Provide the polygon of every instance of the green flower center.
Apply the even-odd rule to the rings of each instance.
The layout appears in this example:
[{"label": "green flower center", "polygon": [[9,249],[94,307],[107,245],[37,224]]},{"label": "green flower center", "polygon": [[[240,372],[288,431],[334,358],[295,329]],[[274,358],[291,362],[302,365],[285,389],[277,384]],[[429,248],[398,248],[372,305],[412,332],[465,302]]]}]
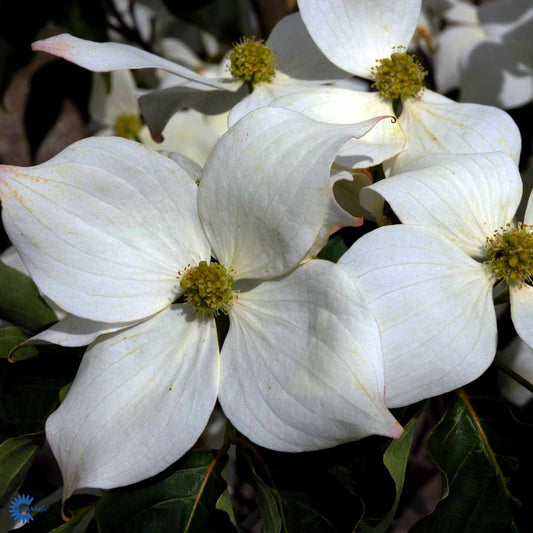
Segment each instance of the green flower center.
[{"label": "green flower center", "polygon": [[395,100],[402,97],[410,97],[415,96],[419,93],[423,86],[423,81],[427,74],[427,72],[413,54],[394,52],[390,58],[384,58],[377,61],[377,65],[371,69],[375,82],[373,86],[385,98],[391,100]]},{"label": "green flower center", "polygon": [[122,114],[118,116],[115,125],[115,133],[117,136],[132,140],[135,140],[138,134],[142,127],[142,122],[139,116],[132,114]]},{"label": "green flower center", "polygon": [[276,76],[276,67],[278,63],[278,58],[276,52],[272,49],[266,46],[262,40],[257,40],[244,37],[239,42],[234,45],[234,49],[230,56],[231,63],[229,68],[231,75],[241,80],[246,83],[256,84],[260,82],[269,82]]},{"label": "green flower center", "polygon": [[184,296],[188,304],[194,307],[195,311],[198,315],[209,316],[216,316],[221,312],[226,314],[234,297],[232,287],[234,283],[234,279],[223,265],[216,263],[209,264],[205,261],[201,261],[198,266],[186,271],[182,277],[179,285],[184,289]]},{"label": "green flower center", "polygon": [[502,279],[509,285],[516,285],[520,286],[526,282],[530,282],[533,274],[533,227],[519,223],[516,227],[512,227],[509,223],[506,227],[495,231],[494,235],[491,239],[487,238],[487,242],[486,246],[487,252],[487,263],[490,269],[497,279]]}]

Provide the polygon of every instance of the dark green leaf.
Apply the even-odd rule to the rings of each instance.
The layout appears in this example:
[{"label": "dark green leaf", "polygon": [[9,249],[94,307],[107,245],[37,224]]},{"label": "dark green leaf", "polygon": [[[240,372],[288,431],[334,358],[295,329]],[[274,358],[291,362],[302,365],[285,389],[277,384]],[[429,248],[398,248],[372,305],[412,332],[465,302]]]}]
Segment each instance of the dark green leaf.
[{"label": "dark green leaf", "polygon": [[[24,533],[71,533],[85,531],[87,526],[93,517],[91,511],[95,508],[95,502],[90,505],[68,511],[69,519],[66,523],[61,517],[61,502],[56,502],[43,511],[33,514],[34,519],[19,530]],[[78,525],[80,528],[76,529]]]},{"label": "dark green leaf", "polygon": [[[229,520],[233,526],[237,529],[237,523],[229,490],[229,487],[227,487],[223,492],[218,499],[216,503],[215,508],[227,514]],[[222,478],[226,481],[226,469],[224,468],[221,473]]]},{"label": "dark green leaf", "polygon": [[100,502],[96,511],[96,517],[101,533],[162,531],[203,532],[210,512],[215,510],[216,502],[227,487],[221,475],[227,459],[227,455],[218,455],[216,451],[192,451],[179,461],[171,474],[161,480],[144,482],[133,488],[119,489],[108,494]]},{"label": "dark green leaf", "polygon": [[15,494],[25,477],[44,438],[43,434],[11,438],[6,440],[0,444],[0,508],[2,508]]},{"label": "dark green leaf", "polygon": [[402,493],[406,469],[415,430],[416,418],[414,418],[404,427],[404,432],[400,438],[392,441],[385,452],[383,457],[383,461],[395,483],[396,487],[396,497],[392,507],[379,523],[374,525],[364,524],[357,530],[366,533],[385,533],[388,529],[394,517]]},{"label": "dark green leaf", "polygon": [[68,349],[51,345],[41,347],[39,357],[21,361],[12,364],[0,359],[0,373],[3,385],[0,395],[0,438],[4,439],[29,433],[35,433],[43,430],[45,421],[58,404],[60,389],[72,380],[77,370],[81,356],[81,349]]},{"label": "dark green leaf", "polygon": [[[0,330],[0,358],[7,358],[12,350],[17,346],[29,338],[24,332],[23,330],[17,327],[8,327]],[[34,357],[39,353],[36,347],[32,345],[27,345],[17,350],[15,356],[16,360],[19,361]]]},{"label": "dark green leaf", "polygon": [[7,266],[0,262],[0,317],[5,319],[19,326],[33,331],[42,329],[57,321],[56,315],[46,304],[40,296],[36,286],[29,277]]},{"label": "dark green leaf", "polygon": [[254,479],[258,502],[262,520],[262,533],[279,533],[281,530],[282,522],[276,498],[280,498],[279,493],[264,482],[262,478],[257,473],[252,456],[243,453],[251,473]]},{"label": "dark green leaf", "polygon": [[[528,461],[531,467],[530,449],[533,433],[531,427],[517,422],[503,403],[489,399],[470,399],[463,391],[459,391],[459,397],[455,400],[431,434],[428,443],[428,451],[432,460],[441,469],[443,480],[443,492],[442,499],[433,513],[415,525],[412,531],[418,533],[432,532],[483,533],[518,531],[513,513],[517,511],[520,522],[519,507],[528,508],[525,499],[520,503],[511,492],[515,488],[521,497],[520,484],[513,480]],[[526,497],[532,498],[529,489]]]},{"label": "dark green leaf", "polygon": [[323,248],[318,257],[321,259],[327,260],[336,263],[339,259],[348,249],[343,239],[339,234],[330,239],[324,248]]}]

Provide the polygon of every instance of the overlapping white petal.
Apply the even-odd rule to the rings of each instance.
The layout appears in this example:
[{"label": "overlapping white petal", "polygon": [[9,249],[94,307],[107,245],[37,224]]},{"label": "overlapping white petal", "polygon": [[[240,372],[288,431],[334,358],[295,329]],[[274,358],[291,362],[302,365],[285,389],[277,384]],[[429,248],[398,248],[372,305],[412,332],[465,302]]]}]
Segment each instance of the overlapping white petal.
[{"label": "overlapping white petal", "polygon": [[485,266],[475,261],[447,239],[425,227],[397,225],[380,228],[358,240],[340,260],[339,265],[343,266],[362,293],[377,321],[382,338],[385,367],[385,399],[389,407],[408,405],[419,400],[452,390],[477,378],[492,362],[496,349],[496,321],[492,296],[492,279]]},{"label": "overlapping white petal", "polygon": [[521,137],[517,126],[508,114],[497,108],[475,104],[460,104],[452,100],[426,89],[420,99],[416,98],[407,98],[403,100],[403,110],[399,120],[407,138],[407,148],[428,152],[473,153],[500,151],[506,153],[518,164],[521,147]]},{"label": "overlapping white petal", "polygon": [[284,274],[293,268],[308,255],[330,214],[330,203],[334,201],[331,190],[330,167],[340,147],[351,138],[359,138],[372,128],[380,119],[352,125],[335,125],[320,123],[294,112],[279,108],[263,108],[249,114],[233,127],[216,145],[206,163],[199,190],[198,205],[201,221],[215,255],[221,263],[234,269],[237,278],[268,278]]},{"label": "overlapping white petal", "polygon": [[373,433],[398,437],[402,430],[383,403],[383,371],[379,334],[374,320],[360,301],[360,295],[337,265],[314,259],[282,279],[262,283],[251,291],[242,293],[230,311],[230,329],[222,350],[220,402],[226,414],[237,428],[255,442],[272,449],[295,452],[329,447]]},{"label": "overlapping white petal", "polygon": [[62,34],[32,43],[32,50],[46,52],[65,59],[94,72],[104,72],[127,69],[160,68],[182,78],[184,82],[194,82],[199,87],[209,87],[219,89],[227,88],[219,81],[202,76],[187,68],[167,60],[156,55],[129,45],[114,42],[98,43],[76,37],[69,34]]},{"label": "overlapping white petal", "polygon": [[303,21],[312,37],[322,51],[334,64],[347,71],[365,78],[372,78],[371,70],[377,59],[389,57],[396,47],[407,47],[415,30],[420,11],[421,0],[405,0],[401,2],[390,0],[383,0],[379,2],[372,0],[299,0],[298,3]]},{"label": "overlapping white petal", "polygon": [[[306,94],[314,89],[314,85],[309,82],[296,80],[289,78],[279,72],[274,79],[270,82],[259,83],[254,86],[253,92],[244,98],[233,107],[230,112],[228,123],[230,127],[247,114],[261,107],[267,106],[277,99],[287,95],[297,95]],[[282,105],[279,107],[286,107]]]},{"label": "overlapping white petal", "polygon": [[216,401],[218,384],[218,350],[214,320],[195,320],[188,306],[174,305],[149,320],[131,328],[102,338],[89,348],[66,398],[59,408],[47,421],[46,430],[48,440],[61,468],[64,484],[64,499],[68,498],[76,489],[92,487],[109,488],[130,484],[157,474],[171,464],[191,447],[204,429]]},{"label": "overlapping white petal", "polygon": [[476,154],[436,154],[404,153],[393,168],[394,176],[376,183],[361,191],[361,202],[366,206],[365,200],[372,202],[371,195],[378,193],[389,203],[396,214],[404,224],[425,226],[432,229],[453,242],[469,255],[476,257],[484,257],[487,238],[491,238],[495,230],[506,225],[514,216],[522,195],[522,181],[515,163],[503,153]]},{"label": "overlapping white petal", "polygon": [[[286,108],[303,114],[315,120],[336,124],[350,124],[370,119],[377,116],[393,115],[392,105],[377,93],[365,92],[333,87],[310,88],[304,92],[295,92],[276,98],[270,105]],[[405,136],[399,124],[385,119],[379,123],[359,141],[350,141],[343,146],[339,153],[339,161],[343,166],[354,167],[368,166],[378,164],[400,152],[405,144]],[[371,162],[362,158],[361,143],[366,144],[364,153],[372,158]]]},{"label": "overlapping white petal", "polygon": [[42,291],[65,310],[80,317],[107,322],[126,322],[144,318],[168,306],[179,293],[178,271],[188,265],[210,257],[210,250],[198,219],[196,204],[197,187],[192,179],[177,165],[169,159],[135,143],[117,138],[91,138],[76,143],[45,164],[30,168],[2,167],[0,177],[0,195],[2,199],[4,225],[34,280]]},{"label": "overlapping white petal", "polygon": [[96,340],[99,336],[117,331],[129,327],[135,323],[116,323],[98,322],[80,318],[73,315],[68,315],[47,329],[35,335],[23,343],[46,342],[68,347],[75,347],[86,346]]}]

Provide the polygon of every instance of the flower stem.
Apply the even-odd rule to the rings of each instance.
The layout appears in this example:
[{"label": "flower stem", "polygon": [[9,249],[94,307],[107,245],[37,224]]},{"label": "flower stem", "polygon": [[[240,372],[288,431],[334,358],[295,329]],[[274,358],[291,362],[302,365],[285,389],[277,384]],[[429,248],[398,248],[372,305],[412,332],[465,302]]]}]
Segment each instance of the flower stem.
[{"label": "flower stem", "polygon": [[513,370],[507,365],[500,360],[495,358],[494,362],[495,366],[501,371],[506,374],[527,389],[533,393],[533,384],[527,380],[522,376]]}]

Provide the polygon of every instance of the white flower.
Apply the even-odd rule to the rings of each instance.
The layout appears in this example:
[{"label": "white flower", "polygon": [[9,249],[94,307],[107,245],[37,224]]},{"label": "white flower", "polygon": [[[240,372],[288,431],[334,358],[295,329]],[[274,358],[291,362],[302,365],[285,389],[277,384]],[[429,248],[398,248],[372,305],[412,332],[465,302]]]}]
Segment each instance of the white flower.
[{"label": "white flower", "polygon": [[[68,60],[90,70],[99,72],[123,69],[160,68],[181,78],[183,84],[164,89],[156,90],[142,96],[139,100],[143,115],[155,140],[159,140],[162,130],[171,116],[179,109],[192,108],[209,115],[216,115],[231,109],[229,120],[230,126],[250,111],[267,105],[274,99],[285,94],[306,92],[319,84],[350,77],[347,73],[334,66],[320,51],[309,36],[299,14],[293,14],[282,19],[275,27],[265,45],[245,40],[237,45],[232,54],[236,53],[233,72],[236,77],[214,78],[197,73],[182,66],[139,49],[119,43],[95,43],[64,34],[37,42],[32,45],[33,49],[50,53]],[[404,138],[403,132],[388,121],[384,121],[376,127],[381,131],[377,144],[387,143],[395,146],[395,154],[403,148]],[[372,118],[384,113],[376,112],[364,118]],[[373,132],[367,140],[372,143]],[[254,86],[251,94],[249,86]],[[384,153],[384,158],[392,156]],[[391,114],[389,108],[385,114]]]},{"label": "white flower", "polygon": [[[337,66],[355,75],[374,81],[379,92],[361,92],[344,90],[336,88],[318,87],[301,94],[293,93],[276,99],[271,103],[307,114],[317,120],[339,123],[357,122],[378,115],[393,114],[392,100],[401,99],[402,108],[399,121],[407,139],[407,148],[428,152],[473,153],[495,151],[504,151],[517,162],[520,152],[520,134],[512,119],[502,110],[475,104],[459,104],[421,86],[425,70],[405,51],[415,30],[420,11],[421,0],[407,0],[400,2],[393,0],[298,0],[302,18],[311,36],[325,55]],[[379,138],[380,130],[376,129],[371,135]]]},{"label": "white flower", "polygon": [[445,92],[460,87],[460,97],[462,101],[493,105],[507,109],[524,105],[533,100],[533,53],[531,47],[531,36],[533,32],[533,5],[530,0],[499,0],[491,2],[487,2],[478,7],[462,2],[455,3],[444,16],[450,23],[438,36],[435,58],[435,81],[440,91]]},{"label": "white flower", "polygon": [[[384,405],[382,354],[377,326],[341,267],[329,262],[308,259],[334,229],[357,222],[332,201],[329,169],[339,147],[350,138],[362,136],[374,123],[341,127],[318,123],[309,129],[310,119],[282,109],[261,109],[244,118],[219,141],[206,164],[199,189],[183,169],[169,159],[138,144],[118,138],[93,138],[79,141],[45,164],[33,168],[0,167],[0,187],[4,224],[38,286],[85,327],[83,341],[112,326],[121,330],[97,339],[88,349],[67,398],[47,422],[47,435],[63,474],[66,498],[80,487],[108,488],[133,483],[162,471],[192,446],[204,429],[217,397],[232,423],[253,441],[276,450],[299,451],[328,447],[373,433],[398,437],[402,430]],[[228,311],[230,327],[219,357],[214,317],[195,317],[206,307]],[[81,333],[60,322],[48,330],[47,337],[75,345]],[[209,272],[214,287],[205,294],[194,286]],[[182,294],[190,304],[173,303]],[[238,294],[232,292],[232,280],[237,280]],[[213,254],[221,265],[209,262]]]},{"label": "white flower", "polygon": [[129,70],[120,70],[111,73],[111,90],[108,94],[106,85],[102,75],[93,74],[93,83],[89,103],[89,111],[92,119],[104,128],[96,134],[101,135],[115,135],[132,140],[136,139],[142,127],[142,122],[139,105],[136,98],[138,91],[133,76]]},{"label": "white flower", "polygon": [[[533,268],[533,234],[528,226],[521,231],[512,220],[520,201],[522,184],[516,165],[504,153],[484,154],[427,154],[401,158],[402,167],[394,177],[383,180],[363,190],[361,198],[364,206],[370,196],[378,193],[389,203],[403,224],[380,228],[358,240],[338,263],[344,265],[367,301],[378,323],[382,337],[385,362],[386,400],[388,406],[400,406],[452,390],[477,378],[493,361],[496,350],[496,321],[491,288],[500,277],[508,279],[513,321],[518,333],[529,345],[533,345],[533,290],[528,269]],[[533,215],[531,199],[523,223],[532,224]]]}]

